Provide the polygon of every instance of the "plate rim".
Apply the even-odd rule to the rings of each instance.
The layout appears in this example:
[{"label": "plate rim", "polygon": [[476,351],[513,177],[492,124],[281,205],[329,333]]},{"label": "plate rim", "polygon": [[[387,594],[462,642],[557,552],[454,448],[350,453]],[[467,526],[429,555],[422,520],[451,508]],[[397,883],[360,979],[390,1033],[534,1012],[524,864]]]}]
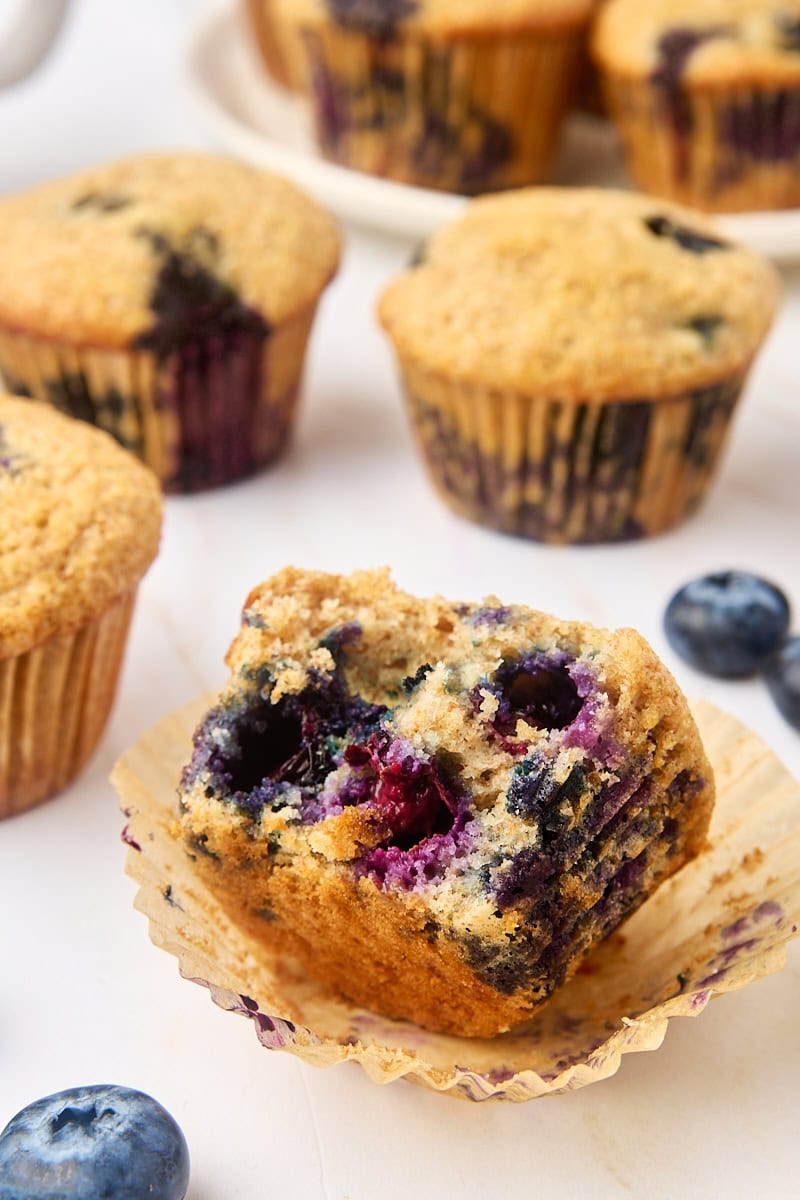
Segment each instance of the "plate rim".
[{"label": "plate rim", "polygon": [[[189,39],[183,60],[184,85],[205,129],[228,151],[256,165],[284,173],[342,219],[397,237],[424,238],[459,212],[470,198],[368,175],[282,143],[234,113],[207,71],[207,62],[215,56],[219,59],[233,37],[244,35],[240,7],[229,3],[202,13]],[[782,210],[710,215],[723,231],[760,253],[779,262],[800,261],[800,208]]]}]

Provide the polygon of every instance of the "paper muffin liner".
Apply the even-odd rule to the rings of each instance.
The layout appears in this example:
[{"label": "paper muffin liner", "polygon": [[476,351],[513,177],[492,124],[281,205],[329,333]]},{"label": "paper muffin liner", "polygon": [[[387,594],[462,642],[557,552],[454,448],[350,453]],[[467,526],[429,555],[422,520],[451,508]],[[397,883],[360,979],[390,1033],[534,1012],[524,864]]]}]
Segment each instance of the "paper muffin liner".
[{"label": "paper muffin liner", "polygon": [[420,34],[380,38],[332,24],[302,28],[308,80],[320,149],[326,157],[354,169],[426,187],[472,193],[535,182],[545,173],[552,158],[563,118],[573,96],[580,67],[581,28],[454,39],[449,41],[428,41]]},{"label": "paper muffin liner", "polygon": [[241,8],[245,24],[252,33],[256,48],[267,71],[274,80],[290,90],[299,90],[302,78],[302,52],[295,29],[281,17],[274,0],[241,0]]},{"label": "paper muffin liner", "polygon": [[67,414],[87,421],[108,432],[152,469],[168,492],[192,492],[241,479],[280,455],[292,430],[306,347],[317,303],[272,329],[266,339],[243,331],[195,340],[162,357],[148,350],[98,348],[63,344],[0,328],[0,370],[8,391],[50,403]]},{"label": "paper muffin liner", "polygon": [[778,209],[800,205],[800,88],[743,87],[710,90],[666,89],[645,81],[632,80],[609,73],[604,76],[604,90],[610,111],[622,137],[628,168],[640,189],[709,211],[725,212]]},{"label": "paper muffin liner", "polygon": [[58,635],[20,655],[0,660],[0,818],[12,816],[59,793],[75,778],[93,752],[103,732],[112,705],[122,661],[136,590],[127,593],[95,620],[77,630]]},{"label": "paper muffin liner", "polygon": [[587,958],[577,974],[523,1027],[487,1040],[436,1035],[406,1022],[393,1021],[347,1003],[311,980],[297,963],[232,923],[185,851],[176,830],[178,777],[190,754],[192,732],[213,700],[198,699],[158,724],[119,760],[112,777],[127,815],[128,871],[138,885],[136,907],[147,916],[152,942],[176,956],[183,977],[207,987],[218,1006],[250,1018],[262,1047],[285,1050],[318,1067],[356,1061],[376,1083],[405,1079],[463,1099],[522,1101],[579,1088],[615,1074],[625,1053],[658,1049],[672,1016],[699,1016],[711,998],[781,969],[785,962],[785,946],[800,924],[800,786],[758,738],[732,718],[703,701],[692,709],[717,776],[718,798],[706,848],[701,855],[671,878],[614,934]]},{"label": "paper muffin liner", "polygon": [[433,375],[409,362],[400,362],[411,426],[433,482],[443,499],[463,516],[502,531],[552,543],[614,542],[657,534],[680,522],[698,507],[714,474],[746,373],[740,373],[718,384],[655,400],[579,403],[473,385]]}]

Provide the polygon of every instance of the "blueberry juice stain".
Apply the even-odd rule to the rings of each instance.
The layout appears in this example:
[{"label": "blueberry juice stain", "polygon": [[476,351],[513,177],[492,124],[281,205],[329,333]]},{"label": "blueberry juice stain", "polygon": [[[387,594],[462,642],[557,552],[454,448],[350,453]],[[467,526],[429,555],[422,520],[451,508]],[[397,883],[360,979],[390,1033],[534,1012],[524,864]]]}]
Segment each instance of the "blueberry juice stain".
[{"label": "blueberry juice stain", "polygon": [[202,229],[193,232],[194,249],[179,250],[159,232],[143,228],[138,235],[145,238],[161,261],[150,297],[153,325],[134,340],[135,348],[152,352],[167,371],[169,381],[160,402],[176,411],[180,431],[174,475],[167,483],[167,490],[189,492],[216,485],[244,476],[258,466],[251,437],[263,384],[264,345],[271,331],[268,323],[260,314],[242,303],[234,289],[215,275],[205,262],[215,258],[220,250],[215,235]]}]

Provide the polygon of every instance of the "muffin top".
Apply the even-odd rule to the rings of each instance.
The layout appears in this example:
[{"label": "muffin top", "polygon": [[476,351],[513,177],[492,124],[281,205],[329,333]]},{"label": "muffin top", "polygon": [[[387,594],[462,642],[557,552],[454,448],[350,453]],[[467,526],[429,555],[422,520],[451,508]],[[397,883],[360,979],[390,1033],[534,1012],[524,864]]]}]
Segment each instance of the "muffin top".
[{"label": "muffin top", "polygon": [[390,37],[402,32],[443,35],[473,32],[489,33],[494,30],[525,29],[558,29],[587,23],[596,0],[277,0],[279,8],[292,18],[313,24],[333,23],[343,28],[362,31],[378,37]]},{"label": "muffin top", "polygon": [[104,433],[87,424],[67,417],[38,402],[2,396],[0,400],[0,660],[21,654],[54,635],[71,631],[91,621],[138,582],[157,552],[161,521],[160,491],[154,475]]},{"label": "muffin top", "polygon": [[605,190],[538,188],[481,198],[468,204],[462,216],[442,229],[425,248],[423,261],[391,283],[381,298],[379,315],[402,360],[418,368],[472,385],[573,400],[639,400],[671,395],[722,381],[748,364],[769,327],[779,296],[778,275],[767,261],[725,239],[705,217],[656,198]]},{"label": "muffin top", "polygon": [[184,153],[132,157],[45,184],[0,201],[0,323],[29,333],[82,345],[110,347],[138,346],[165,350],[191,334],[245,331],[261,333],[311,304],[336,270],[340,242],[333,222],[316,204],[284,180],[224,158]]},{"label": "muffin top", "polygon": [[680,83],[693,87],[710,88],[768,82],[777,86],[800,82],[800,0],[647,0],[611,0],[600,12],[594,31],[593,50],[598,62],[617,73],[639,78],[648,77],[668,87]]}]

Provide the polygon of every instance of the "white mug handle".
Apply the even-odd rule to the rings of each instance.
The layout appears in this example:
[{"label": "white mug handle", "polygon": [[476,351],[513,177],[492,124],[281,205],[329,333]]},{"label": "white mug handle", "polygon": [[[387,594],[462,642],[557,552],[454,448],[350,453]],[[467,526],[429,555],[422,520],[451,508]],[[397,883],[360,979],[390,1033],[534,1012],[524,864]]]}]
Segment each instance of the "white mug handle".
[{"label": "white mug handle", "polygon": [[43,59],[53,42],[61,25],[70,0],[28,0],[26,4],[21,4],[7,33],[0,41],[0,87],[12,84],[23,78],[36,68]]}]

